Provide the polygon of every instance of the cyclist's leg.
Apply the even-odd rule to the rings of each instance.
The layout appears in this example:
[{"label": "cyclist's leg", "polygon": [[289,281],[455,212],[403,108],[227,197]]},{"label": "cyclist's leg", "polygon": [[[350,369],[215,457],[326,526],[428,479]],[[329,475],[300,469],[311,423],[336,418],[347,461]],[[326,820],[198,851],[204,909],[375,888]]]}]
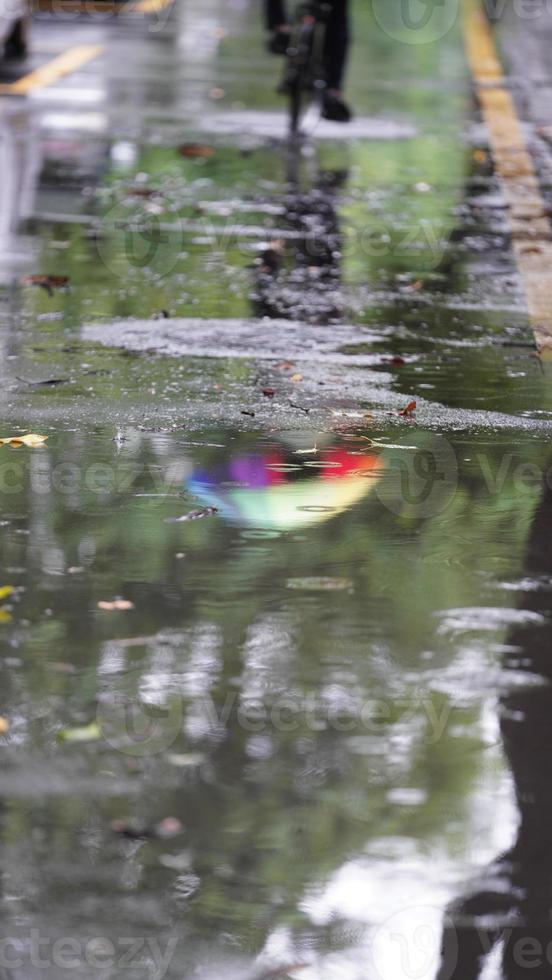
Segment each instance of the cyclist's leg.
[{"label": "cyclist's leg", "polygon": [[349,7],[348,0],[332,0],[327,30],[325,55],[328,89],[339,92],[342,87],[345,71],[350,39],[349,18]]},{"label": "cyclist's leg", "polygon": [[285,0],[265,0],[265,8],[267,28],[272,35],[268,45],[269,50],[275,54],[284,55],[289,45],[289,40],[290,30],[287,19],[287,6]]},{"label": "cyclist's leg", "polygon": [[324,99],[323,115],[327,118],[335,121],[344,122],[350,121],[352,114],[350,109],[344,101],[341,93],[345,72],[350,39],[349,16],[349,5],[348,0],[331,0],[331,11],[328,22],[325,49],[325,59],[327,90]]},{"label": "cyclist's leg", "polygon": [[287,13],[285,0],[266,0],[265,5],[266,20],[268,29],[273,31],[287,24]]}]

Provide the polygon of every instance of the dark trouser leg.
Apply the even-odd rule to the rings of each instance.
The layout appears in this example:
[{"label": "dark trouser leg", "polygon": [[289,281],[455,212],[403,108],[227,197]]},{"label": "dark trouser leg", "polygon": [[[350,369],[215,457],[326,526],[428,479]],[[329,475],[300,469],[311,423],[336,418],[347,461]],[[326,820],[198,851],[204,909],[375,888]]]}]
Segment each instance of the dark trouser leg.
[{"label": "dark trouser leg", "polygon": [[268,29],[271,31],[282,25],[287,23],[287,13],[285,0],[266,0],[265,6],[266,12],[266,21]]},{"label": "dark trouser leg", "polygon": [[328,89],[341,90],[345,71],[349,42],[349,23],[348,0],[333,0],[332,9],[328,23],[325,55]]}]

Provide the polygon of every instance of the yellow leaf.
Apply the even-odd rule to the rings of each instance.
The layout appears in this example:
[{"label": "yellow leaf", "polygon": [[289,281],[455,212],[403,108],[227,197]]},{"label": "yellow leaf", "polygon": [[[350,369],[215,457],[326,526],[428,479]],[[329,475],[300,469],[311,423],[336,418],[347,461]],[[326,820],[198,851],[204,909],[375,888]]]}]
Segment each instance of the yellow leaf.
[{"label": "yellow leaf", "polygon": [[0,600],[4,599],[11,595],[14,591],[14,587],[10,585],[5,585],[7,586],[0,587]]},{"label": "yellow leaf", "polygon": [[9,445],[14,448],[18,448],[22,446],[27,446],[33,448],[43,445],[48,438],[48,436],[44,436],[33,433],[23,435],[4,438],[0,439],[0,446],[5,445]]},{"label": "yellow leaf", "polygon": [[81,742],[94,741],[100,738],[102,734],[98,723],[94,721],[85,726],[69,729],[65,729],[58,732],[58,739],[63,742]]},{"label": "yellow leaf", "polygon": [[292,375],[290,380],[295,383],[301,382],[303,379],[303,375],[299,374],[301,373],[297,373],[293,375]]},{"label": "yellow leaf", "polygon": [[10,613],[6,609],[0,608],[0,624],[6,624],[12,621],[12,617]]},{"label": "yellow leaf", "polygon": [[0,735],[4,735],[9,731],[10,725],[9,720],[4,717],[0,716]]}]

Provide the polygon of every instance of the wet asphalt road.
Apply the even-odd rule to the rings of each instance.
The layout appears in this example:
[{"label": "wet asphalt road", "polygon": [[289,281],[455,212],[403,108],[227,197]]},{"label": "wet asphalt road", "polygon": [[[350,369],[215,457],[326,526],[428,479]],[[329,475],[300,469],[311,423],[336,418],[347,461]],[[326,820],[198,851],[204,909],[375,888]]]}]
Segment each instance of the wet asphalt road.
[{"label": "wet asphalt road", "polygon": [[[357,119],[346,129],[310,117],[302,146],[288,146],[285,108],[275,92],[280,67],[264,53],[257,4],[248,0],[184,0],[156,10],[37,13],[28,64],[2,66],[5,87],[38,72],[24,96],[0,95],[0,437],[27,431],[49,436],[46,448],[0,447],[0,655],[3,773],[0,779],[1,940],[19,955],[18,966],[0,964],[9,980],[60,979],[70,968],[86,978],[290,977],[308,980],[443,980],[526,975],[516,943],[536,940],[542,950],[533,977],[547,976],[551,803],[548,778],[550,695],[550,366],[538,359],[512,249],[506,206],[469,76],[457,6],[444,4],[442,29],[401,35],[398,3],[354,4],[355,42],[347,86]],[[528,20],[510,9],[499,16],[495,33],[546,203],[550,197],[550,14]],[[68,51],[77,68],[42,85],[40,70]],[[63,936],[72,938],[73,967],[50,947]],[[143,946],[122,964],[129,935]],[[37,934],[47,960],[36,965]]]},{"label": "wet asphalt road", "polygon": [[[186,6],[149,15],[83,16],[61,26],[59,15],[39,14],[33,35],[32,69],[68,48],[98,44],[103,53],[69,76],[2,103],[6,161],[12,179],[5,186],[3,279],[11,308],[31,318],[39,341],[44,318],[58,316],[91,341],[193,356],[247,355],[254,335],[261,340],[262,360],[300,357],[298,372],[305,375],[306,408],[323,410],[333,400],[394,408],[415,397],[428,419],[445,420],[449,408],[507,413],[516,397],[506,379],[522,360],[532,393],[525,411],[542,410],[542,372],[518,344],[532,344],[525,321],[523,293],[508,247],[508,224],[473,104],[458,20],[438,44],[399,44],[364,13],[356,12],[357,38],[348,87],[358,115],[351,128],[312,121],[312,139],[295,155],[285,147],[285,110],[274,91],[280,69],[263,54],[257,11],[247,4]],[[10,409],[29,394],[11,379],[73,376],[73,365],[47,343],[48,364],[4,363]],[[474,365],[488,359],[498,364],[504,396],[469,397]],[[38,271],[71,276],[70,295],[45,296],[16,283]],[[278,323],[339,324],[333,353],[324,333],[306,343]],[[390,355],[412,354],[407,370],[384,371]],[[263,257],[277,242],[279,271],[263,274]],[[223,408],[237,419],[244,397],[229,391]],[[206,143],[206,157],[180,156],[179,146]],[[454,345],[452,378],[446,377],[450,342]],[[193,412],[214,412],[201,396]],[[149,322],[163,311],[171,317],[171,324]],[[287,388],[281,412],[292,422]],[[203,337],[194,326],[196,317],[207,321]],[[319,378],[324,357],[332,369]],[[461,376],[465,396],[455,394]],[[537,143],[546,158],[544,139],[535,137]],[[25,358],[27,352],[19,348],[10,355]],[[444,375],[434,386],[432,371]],[[216,333],[222,320],[225,340]],[[342,350],[350,355],[343,370]]]}]

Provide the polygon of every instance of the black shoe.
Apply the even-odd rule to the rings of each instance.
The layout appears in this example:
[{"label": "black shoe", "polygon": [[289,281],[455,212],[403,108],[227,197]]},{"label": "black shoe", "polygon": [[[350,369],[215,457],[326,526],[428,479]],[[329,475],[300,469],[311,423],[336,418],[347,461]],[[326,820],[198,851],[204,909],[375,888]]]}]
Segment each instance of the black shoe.
[{"label": "black shoe", "polygon": [[347,123],[351,121],[353,117],[351,109],[338,95],[326,92],[323,98],[322,117],[327,120],[342,123]]},{"label": "black shoe", "polygon": [[22,21],[18,21],[14,26],[7,38],[4,45],[4,58],[7,60],[17,60],[24,59],[27,55],[27,46],[24,26]]},{"label": "black shoe", "polygon": [[282,56],[286,55],[290,42],[290,31],[276,30],[272,35],[268,42],[268,49],[270,53]]}]

